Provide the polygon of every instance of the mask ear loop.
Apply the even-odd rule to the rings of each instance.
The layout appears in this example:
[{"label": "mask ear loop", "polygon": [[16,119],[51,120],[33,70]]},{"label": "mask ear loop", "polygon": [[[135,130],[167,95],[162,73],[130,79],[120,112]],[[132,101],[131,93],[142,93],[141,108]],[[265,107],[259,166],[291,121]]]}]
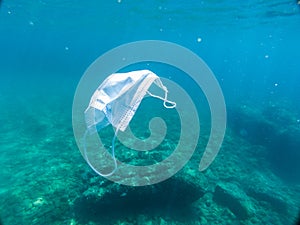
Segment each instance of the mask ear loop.
[{"label": "mask ear loop", "polygon": [[[163,99],[161,96],[155,95],[148,91],[146,92],[152,97],[157,98],[163,100],[163,104],[165,108],[175,108],[176,106],[176,102],[171,101],[167,99],[168,91],[166,87],[164,86],[162,86],[163,90],[165,91],[165,95]],[[167,103],[171,105],[169,105],[165,104]]]},{"label": "mask ear loop", "polygon": [[119,130],[119,128],[117,128],[115,132],[114,136],[112,140],[112,155],[114,162],[114,168],[110,173],[106,174],[104,174],[98,171],[90,162],[87,155],[86,141],[87,133],[88,135],[88,130],[85,131],[83,144],[84,150],[84,155],[87,162],[92,169],[99,175],[105,177],[113,175],[117,169],[117,161],[115,155],[115,141],[117,134]]}]

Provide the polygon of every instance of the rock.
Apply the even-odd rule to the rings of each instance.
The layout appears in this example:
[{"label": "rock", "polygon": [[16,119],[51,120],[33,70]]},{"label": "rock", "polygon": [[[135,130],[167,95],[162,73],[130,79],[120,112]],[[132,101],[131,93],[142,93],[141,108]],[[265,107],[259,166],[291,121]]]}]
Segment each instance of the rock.
[{"label": "rock", "polygon": [[217,185],[214,192],[213,199],[216,202],[228,208],[238,219],[243,220],[248,218],[251,214],[251,208],[252,208],[250,199],[249,198],[237,185],[230,183],[223,183]]},{"label": "rock", "polygon": [[256,109],[244,105],[244,106],[238,108],[230,109],[228,114],[229,118],[228,119],[232,129],[240,136],[247,140],[253,144],[259,144],[264,145],[268,144],[273,137],[274,137],[278,130],[276,126],[273,121],[267,120],[261,112]]},{"label": "rock", "polygon": [[283,132],[278,133],[274,139],[269,146],[269,152],[268,156],[275,173],[280,176],[286,180],[293,182],[300,183],[300,143],[300,129],[295,127],[291,127]]},{"label": "rock", "polygon": [[268,191],[266,188],[265,190],[249,189],[247,192],[248,195],[254,198],[259,201],[263,201],[268,203],[272,208],[280,213],[284,214],[288,212],[287,211],[288,206],[286,202],[277,194],[271,191]]},{"label": "rock", "polygon": [[267,160],[271,163],[271,167],[274,173],[275,173],[285,180],[300,184],[300,150],[300,132],[299,123],[297,122],[297,118],[294,114],[283,109],[283,107],[279,107],[271,106],[261,110],[246,105],[229,110],[229,121],[234,132],[244,139],[254,145],[260,145],[265,147],[266,149]]}]

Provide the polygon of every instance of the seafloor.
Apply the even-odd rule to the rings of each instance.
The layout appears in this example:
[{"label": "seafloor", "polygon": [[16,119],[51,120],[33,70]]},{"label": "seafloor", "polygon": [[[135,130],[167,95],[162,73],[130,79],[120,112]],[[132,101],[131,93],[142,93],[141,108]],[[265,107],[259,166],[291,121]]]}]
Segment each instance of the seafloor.
[{"label": "seafloor", "polygon": [[[139,224],[263,224],[284,225],[293,224],[298,216],[300,201],[300,139],[299,116],[291,110],[284,110],[289,107],[284,103],[272,104],[259,109],[253,106],[245,104],[228,108],[228,124],[226,136],[220,153],[209,169],[202,173],[197,170],[207,137],[201,136],[198,146],[191,160],[176,176],[156,185],[141,187],[130,187],[117,184],[95,174],[83,159],[74,140],[71,123],[71,108],[72,96],[54,91],[47,91],[29,96],[17,96],[12,100],[11,95],[2,93],[0,103],[1,107],[0,116],[1,123],[0,156],[1,174],[0,191],[1,219],[4,225],[28,224]],[[117,145],[118,157],[122,157],[121,145]],[[159,160],[159,154],[153,154],[152,161]],[[135,125],[134,129],[139,133],[139,126]],[[171,137],[169,147],[175,141]],[[145,133],[143,125],[140,132]],[[111,138],[109,131],[106,139]]]}]

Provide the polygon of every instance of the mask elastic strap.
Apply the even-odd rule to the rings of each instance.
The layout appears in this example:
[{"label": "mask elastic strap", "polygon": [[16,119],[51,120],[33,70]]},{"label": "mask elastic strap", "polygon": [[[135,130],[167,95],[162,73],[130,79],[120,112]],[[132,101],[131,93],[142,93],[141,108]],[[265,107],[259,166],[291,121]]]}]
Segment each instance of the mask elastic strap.
[{"label": "mask elastic strap", "polygon": [[[165,95],[163,99],[161,96],[155,95],[148,91],[146,92],[152,97],[157,98],[163,100],[163,104],[165,108],[172,108],[176,107],[176,103],[167,99],[167,95],[168,91],[166,87],[163,86],[164,92],[165,90]],[[165,104],[167,103],[171,105],[169,105]]]},{"label": "mask elastic strap", "polygon": [[119,130],[119,128],[117,128],[115,132],[114,136],[112,140],[112,155],[114,162],[114,168],[110,173],[106,174],[104,174],[98,171],[90,162],[87,155],[86,144],[86,139],[88,132],[88,130],[85,131],[83,144],[84,150],[84,155],[86,160],[89,165],[95,172],[101,176],[105,177],[110,176],[115,173],[115,172],[117,169],[117,161],[115,156],[115,152],[114,147],[115,149],[114,143],[115,145],[115,139]]}]

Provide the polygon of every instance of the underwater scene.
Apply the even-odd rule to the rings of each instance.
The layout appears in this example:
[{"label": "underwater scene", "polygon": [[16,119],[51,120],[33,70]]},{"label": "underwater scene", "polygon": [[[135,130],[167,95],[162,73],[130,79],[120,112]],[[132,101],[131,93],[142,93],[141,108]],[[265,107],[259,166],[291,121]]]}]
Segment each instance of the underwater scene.
[{"label": "underwater scene", "polygon": [[[0,225],[37,225],[41,224],[68,225],[165,225],[169,224],[180,225],[294,225],[300,220],[300,0],[248,0],[244,1],[228,0],[92,0],[88,1],[70,0],[26,0],[0,0],[0,201]],[[116,80],[108,76],[117,72]]]}]

